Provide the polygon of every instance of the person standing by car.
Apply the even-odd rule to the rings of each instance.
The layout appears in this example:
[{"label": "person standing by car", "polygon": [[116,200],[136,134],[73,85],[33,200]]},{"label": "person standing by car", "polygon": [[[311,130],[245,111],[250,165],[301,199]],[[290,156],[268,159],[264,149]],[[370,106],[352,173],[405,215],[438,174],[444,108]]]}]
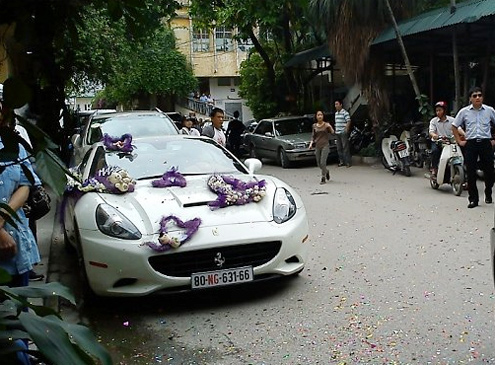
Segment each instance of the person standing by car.
[{"label": "person standing by car", "polygon": [[[28,198],[31,184],[27,177],[21,164],[29,170],[34,179],[35,184],[41,183],[34,171],[25,148],[19,143],[19,153],[17,161],[5,161],[0,163],[0,201],[5,204],[15,211],[19,218],[16,222],[17,228],[12,226],[0,215],[0,266],[12,276],[12,280],[9,286],[27,286],[29,282],[29,273],[33,268],[34,265],[40,262],[40,254],[34,237],[22,207]],[[5,138],[15,138],[13,129],[7,125],[0,113],[0,150],[5,147],[3,140]],[[7,211],[0,207],[4,213]]]},{"label": "person standing by car", "polygon": [[431,174],[435,176],[437,175],[439,161],[442,149],[441,145],[437,145],[442,139],[442,137],[447,137],[449,138],[453,136],[452,125],[454,118],[448,115],[447,114],[447,103],[443,101],[438,101],[435,105],[435,110],[436,116],[431,119],[429,123],[429,134],[432,140],[431,151],[432,156],[431,163]]},{"label": "person standing by car", "polygon": [[[463,108],[459,111],[452,125],[452,131],[458,144],[465,147],[465,163],[467,170],[468,196],[469,203],[467,208],[473,208],[478,206],[479,200],[478,190],[476,185],[477,175],[476,173],[478,157],[480,161],[480,166],[484,174],[485,192],[485,203],[489,204],[492,203],[492,190],[494,182],[494,170],[493,147],[495,143],[491,133],[491,128],[495,126],[495,110],[490,106],[483,104],[483,98],[482,89],[476,86],[470,89],[469,94],[470,105]],[[457,127],[462,127],[465,132],[465,139],[462,139]]]},{"label": "person standing by car", "polygon": [[239,111],[235,110],[233,114],[234,119],[229,122],[226,134],[228,145],[230,150],[236,157],[240,157],[241,136],[245,129],[244,125],[239,119]]},{"label": "person standing by car", "polygon": [[196,136],[200,136],[200,135],[199,131],[195,128],[193,128],[193,121],[191,117],[187,117],[183,116],[182,125],[182,129],[181,127],[180,134],[182,134]]},{"label": "person standing by car", "polygon": [[324,115],[322,111],[317,111],[315,115],[315,122],[312,128],[312,139],[309,146],[310,150],[314,145],[315,149],[316,162],[321,171],[321,177],[320,184],[324,184],[330,179],[330,175],[327,166],[327,160],[329,152],[329,144],[330,134],[334,134],[334,130],[332,126],[328,123],[324,121]]},{"label": "person standing by car", "polygon": [[218,143],[225,147],[226,145],[226,137],[224,132],[222,128],[224,117],[224,113],[222,109],[216,107],[212,109],[210,114],[211,122],[212,124],[204,127],[202,131],[202,135],[209,137],[213,139]]},{"label": "person standing by car", "polygon": [[339,158],[339,167],[344,166],[351,167],[351,156],[349,142],[349,135],[351,124],[351,119],[349,114],[343,107],[342,100],[339,99],[335,101],[335,106],[336,110],[335,115],[335,129],[337,145],[337,149]]}]

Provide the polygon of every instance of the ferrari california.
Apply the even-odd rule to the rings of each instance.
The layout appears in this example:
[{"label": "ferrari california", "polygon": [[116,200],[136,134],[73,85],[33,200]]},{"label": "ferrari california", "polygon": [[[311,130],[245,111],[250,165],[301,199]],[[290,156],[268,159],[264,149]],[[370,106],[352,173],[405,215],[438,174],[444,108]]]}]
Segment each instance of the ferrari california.
[{"label": "ferrari california", "polygon": [[308,224],[305,207],[298,193],[287,184],[275,177],[255,174],[263,166],[259,160],[252,158],[242,163],[227,150],[209,138],[177,135],[169,136],[136,138],[133,142],[132,151],[123,152],[102,142],[94,144],[76,168],[64,197],[62,214],[66,243],[75,249],[86,286],[90,293],[102,296],[142,296],[157,292],[175,292],[207,289],[221,286],[236,285],[299,274],[305,266],[308,249]]}]

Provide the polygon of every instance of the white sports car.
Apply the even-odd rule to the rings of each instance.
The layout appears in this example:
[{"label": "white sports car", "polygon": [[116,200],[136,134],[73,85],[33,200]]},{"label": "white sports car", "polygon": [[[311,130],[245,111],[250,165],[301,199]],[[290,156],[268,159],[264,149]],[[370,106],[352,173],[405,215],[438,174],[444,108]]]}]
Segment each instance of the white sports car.
[{"label": "white sports car", "polygon": [[[258,159],[249,159],[242,163],[225,149],[209,138],[176,135],[159,137],[140,138],[133,141],[134,151],[125,153],[111,150],[101,142],[94,144],[84,157],[78,169],[85,183],[65,195],[62,213],[66,242],[76,248],[82,273],[89,292],[102,296],[141,296],[160,291],[179,291],[201,289],[241,283],[297,274],[303,270],[308,252],[308,224],[305,207],[299,195],[289,185],[274,177],[253,174],[262,167]],[[129,174],[122,193],[109,192],[101,182],[102,171],[114,171],[116,166]],[[123,187],[113,180],[114,186]]]}]

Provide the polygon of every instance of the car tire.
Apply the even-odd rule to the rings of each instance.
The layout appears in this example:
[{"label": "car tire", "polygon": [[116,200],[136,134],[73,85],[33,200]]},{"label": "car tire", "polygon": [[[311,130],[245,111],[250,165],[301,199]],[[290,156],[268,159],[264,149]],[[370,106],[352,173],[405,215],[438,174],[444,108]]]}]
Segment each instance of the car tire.
[{"label": "car tire", "polygon": [[287,169],[285,168],[289,168],[291,164],[287,156],[287,154],[283,148],[280,148],[278,151],[278,162],[282,168]]},{"label": "car tire", "polygon": [[78,268],[78,275],[80,284],[81,296],[84,305],[90,305],[99,302],[99,298],[94,292],[91,288],[89,282],[85,268],[84,261],[84,256],[81,243],[77,221],[74,221],[74,229],[77,249],[76,249]]},{"label": "car tire", "polygon": [[249,147],[249,157],[252,158],[256,158],[261,160],[258,156],[257,158],[256,149],[255,151],[255,147],[252,143]]}]

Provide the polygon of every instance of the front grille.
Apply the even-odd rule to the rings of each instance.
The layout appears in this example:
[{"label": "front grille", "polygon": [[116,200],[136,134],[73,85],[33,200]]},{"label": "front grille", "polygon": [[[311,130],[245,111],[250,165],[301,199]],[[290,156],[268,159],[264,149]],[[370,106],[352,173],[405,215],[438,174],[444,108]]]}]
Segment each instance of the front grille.
[{"label": "front grille", "polygon": [[251,244],[237,245],[186,252],[180,253],[166,254],[149,258],[149,262],[154,270],[168,276],[179,277],[189,277],[192,273],[199,272],[216,270],[220,269],[215,262],[215,258],[219,252],[225,260],[222,269],[226,269],[244,266],[249,266],[256,267],[268,262],[276,256],[281,248],[281,241],[271,241]]}]

